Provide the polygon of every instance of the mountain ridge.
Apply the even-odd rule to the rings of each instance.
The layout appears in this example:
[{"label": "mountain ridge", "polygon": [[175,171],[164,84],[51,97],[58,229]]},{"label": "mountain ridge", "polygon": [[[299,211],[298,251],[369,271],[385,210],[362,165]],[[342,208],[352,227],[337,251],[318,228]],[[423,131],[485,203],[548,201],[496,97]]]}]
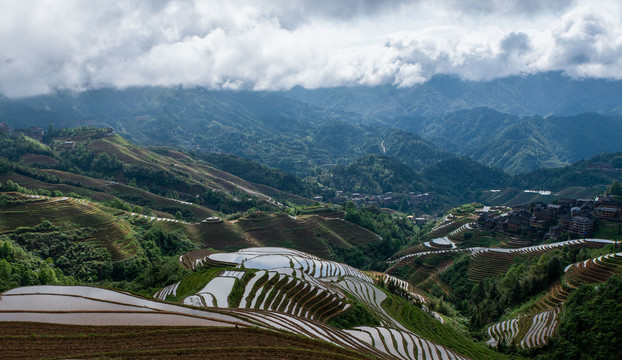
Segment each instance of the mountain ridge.
[{"label": "mountain ridge", "polygon": [[347,87],[308,89],[298,87],[281,94],[329,109],[356,112],[366,116],[375,116],[386,119],[402,116],[436,116],[459,110],[481,107],[489,107],[498,111],[520,116],[574,115],[586,112],[596,112],[604,114],[620,114],[622,110],[618,100],[622,90],[622,81],[603,79],[576,79],[569,77],[558,70],[536,74],[512,76],[485,81],[476,81],[464,80],[452,75],[436,75],[426,82],[410,87],[397,88],[389,85],[374,87]]}]

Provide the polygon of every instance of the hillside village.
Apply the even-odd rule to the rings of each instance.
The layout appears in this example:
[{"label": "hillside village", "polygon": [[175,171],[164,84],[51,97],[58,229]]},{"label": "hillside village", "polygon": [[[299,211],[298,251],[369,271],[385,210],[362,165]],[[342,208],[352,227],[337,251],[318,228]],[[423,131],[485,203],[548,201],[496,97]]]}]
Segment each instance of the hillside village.
[{"label": "hillside village", "polygon": [[[346,192],[342,190],[337,190],[334,197],[326,199],[329,202],[335,204],[340,204],[346,201],[350,201],[357,206],[374,206],[385,207],[395,209],[405,207],[405,206],[410,207],[422,204],[428,204],[434,201],[435,197],[429,193],[413,192],[406,194],[390,192],[386,192],[383,194],[374,194],[354,192],[355,193]],[[316,196],[313,200],[320,201],[325,200],[322,196]]]},{"label": "hillside village", "polygon": [[494,212],[484,212],[479,215],[477,222],[480,227],[486,229],[493,229],[505,232],[544,239],[561,240],[591,236],[600,228],[611,222],[618,228],[617,234],[620,234],[619,226],[616,221],[622,220],[622,203],[617,196],[598,196],[592,199],[559,199],[550,204],[534,203],[514,206],[510,212],[501,214]]}]

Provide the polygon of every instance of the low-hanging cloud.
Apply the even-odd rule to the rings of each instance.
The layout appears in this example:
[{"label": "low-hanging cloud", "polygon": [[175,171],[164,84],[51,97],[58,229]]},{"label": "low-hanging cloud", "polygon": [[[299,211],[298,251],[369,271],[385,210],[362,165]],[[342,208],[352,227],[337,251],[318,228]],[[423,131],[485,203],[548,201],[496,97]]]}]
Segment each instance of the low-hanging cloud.
[{"label": "low-hanging cloud", "polygon": [[32,1],[6,0],[0,7],[0,93],[11,97],[32,96],[60,89],[81,90],[102,87],[121,87],[152,85],[178,85],[228,89],[278,90],[299,86],[310,88],[340,86],[393,84],[400,87],[418,85],[438,73],[453,74],[472,81],[558,69],[574,77],[622,78],[622,6],[615,0],[599,2],[597,7],[585,1],[457,1],[364,1],[286,0],[172,1]]}]

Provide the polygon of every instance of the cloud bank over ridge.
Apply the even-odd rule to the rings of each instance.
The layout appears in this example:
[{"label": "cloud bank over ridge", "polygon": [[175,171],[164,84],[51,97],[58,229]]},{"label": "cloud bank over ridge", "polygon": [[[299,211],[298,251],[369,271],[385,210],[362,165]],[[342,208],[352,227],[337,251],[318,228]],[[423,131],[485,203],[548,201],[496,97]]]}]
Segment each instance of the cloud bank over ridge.
[{"label": "cloud bank over ridge", "polygon": [[622,78],[622,4],[616,0],[590,1],[484,0],[402,1],[308,0],[150,1],[4,0],[0,7],[0,93],[11,97],[32,96],[58,90],[80,90],[102,87],[121,87],[152,85],[179,85],[229,89],[277,90],[300,86],[309,88],[342,86],[391,84],[397,86],[414,86],[439,73],[452,74],[471,80],[485,80],[511,75],[560,70],[573,77]]}]

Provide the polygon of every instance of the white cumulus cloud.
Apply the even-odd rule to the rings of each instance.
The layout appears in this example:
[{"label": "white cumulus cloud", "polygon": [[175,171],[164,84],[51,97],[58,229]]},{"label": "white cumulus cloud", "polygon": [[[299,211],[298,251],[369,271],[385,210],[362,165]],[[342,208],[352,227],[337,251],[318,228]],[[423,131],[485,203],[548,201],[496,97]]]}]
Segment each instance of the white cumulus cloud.
[{"label": "white cumulus cloud", "polygon": [[396,1],[258,0],[203,0],[153,1],[3,0],[0,5],[0,93],[12,97],[39,95],[60,89],[77,90],[101,87],[121,87],[152,85],[206,86],[210,88],[275,90],[301,86],[312,88],[318,87],[391,84],[403,87],[421,83],[438,73],[454,74],[467,79],[478,80],[558,69],[574,77],[622,78],[622,4],[615,0],[590,1],[488,0]]}]

